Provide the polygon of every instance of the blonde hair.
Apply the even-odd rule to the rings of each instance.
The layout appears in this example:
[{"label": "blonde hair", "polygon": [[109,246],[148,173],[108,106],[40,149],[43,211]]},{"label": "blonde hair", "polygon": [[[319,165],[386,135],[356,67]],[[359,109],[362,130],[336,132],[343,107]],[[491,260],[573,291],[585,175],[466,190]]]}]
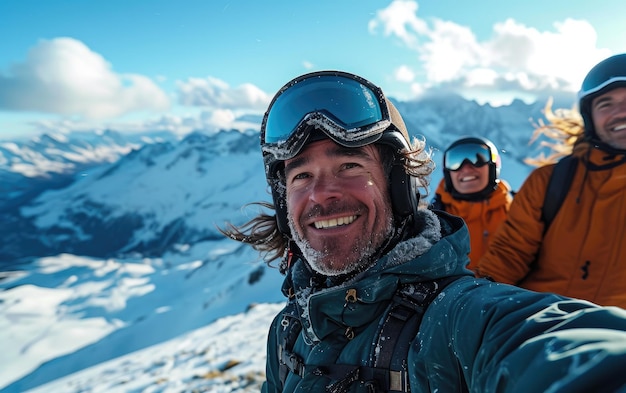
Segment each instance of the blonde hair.
[{"label": "blonde hair", "polygon": [[562,157],[572,153],[575,145],[582,140],[584,133],[584,125],[582,117],[576,105],[569,109],[552,109],[553,100],[550,97],[545,106],[543,112],[545,117],[548,122],[547,125],[541,118],[538,122],[534,123],[535,129],[531,138],[529,144],[536,142],[539,137],[544,136],[550,140],[542,140],[539,146],[549,148],[552,152],[547,155],[543,152],[534,158],[529,157],[524,160],[528,165],[537,166],[537,167],[557,162]]}]

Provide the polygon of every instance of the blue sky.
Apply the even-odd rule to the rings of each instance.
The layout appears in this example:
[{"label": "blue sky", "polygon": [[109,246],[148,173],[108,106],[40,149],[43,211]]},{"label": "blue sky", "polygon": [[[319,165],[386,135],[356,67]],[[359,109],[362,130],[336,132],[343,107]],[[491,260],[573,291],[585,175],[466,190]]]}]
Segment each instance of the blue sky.
[{"label": "blue sky", "polygon": [[626,4],[623,0],[596,2],[573,2],[564,0],[512,2],[489,0],[480,2],[385,0],[254,1],[232,0],[112,0],[97,2],[74,0],[5,0],[0,3],[0,111],[0,139],[55,131],[100,128],[134,131],[159,128],[185,133],[192,129],[208,130],[246,125],[237,119],[245,113],[262,113],[274,93],[291,78],[312,70],[340,69],[362,75],[384,88],[388,95],[403,100],[416,98],[433,87],[450,89],[482,103],[503,104],[517,97],[531,102],[540,94],[559,92],[574,93],[589,67],[611,54],[626,52],[624,20]]}]

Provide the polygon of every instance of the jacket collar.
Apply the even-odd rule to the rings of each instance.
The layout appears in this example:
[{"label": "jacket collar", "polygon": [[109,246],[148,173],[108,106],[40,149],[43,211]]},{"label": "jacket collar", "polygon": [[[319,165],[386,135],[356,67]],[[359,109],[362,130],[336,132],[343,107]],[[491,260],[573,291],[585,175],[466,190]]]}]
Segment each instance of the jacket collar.
[{"label": "jacket collar", "polygon": [[400,286],[450,275],[473,275],[465,267],[469,250],[469,233],[461,218],[442,212],[435,213],[429,210],[420,210],[419,214],[426,224],[418,235],[400,243],[384,256],[378,260],[374,266],[345,283],[327,288],[322,283],[323,277],[314,273],[302,260],[298,260],[288,274],[285,284],[293,286],[294,296],[292,300],[296,302],[304,329],[305,335],[310,342],[317,342],[331,334],[344,334],[348,328],[357,333],[379,316]]}]

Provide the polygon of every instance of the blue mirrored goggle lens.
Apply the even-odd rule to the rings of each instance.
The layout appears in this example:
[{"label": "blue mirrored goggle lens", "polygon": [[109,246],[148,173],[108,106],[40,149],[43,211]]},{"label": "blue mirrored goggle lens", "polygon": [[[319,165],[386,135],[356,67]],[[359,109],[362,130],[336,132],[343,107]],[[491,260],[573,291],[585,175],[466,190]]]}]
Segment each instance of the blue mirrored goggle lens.
[{"label": "blue mirrored goggle lens", "polygon": [[444,163],[445,169],[452,171],[459,170],[465,161],[467,161],[473,165],[479,167],[491,162],[493,162],[493,157],[491,157],[491,152],[488,146],[477,144],[462,144],[449,149],[444,156]]},{"label": "blue mirrored goggle lens", "polygon": [[[320,113],[344,129],[347,133],[343,136],[348,143],[351,137],[358,138],[364,137],[363,128],[377,123],[384,120],[385,115],[381,109],[381,95],[359,81],[343,76],[330,74],[313,76],[303,80],[295,82],[286,88],[276,97],[267,114],[262,134],[262,143],[279,143],[287,141],[299,128],[307,115],[314,113]],[[350,136],[350,130],[360,131]]]}]

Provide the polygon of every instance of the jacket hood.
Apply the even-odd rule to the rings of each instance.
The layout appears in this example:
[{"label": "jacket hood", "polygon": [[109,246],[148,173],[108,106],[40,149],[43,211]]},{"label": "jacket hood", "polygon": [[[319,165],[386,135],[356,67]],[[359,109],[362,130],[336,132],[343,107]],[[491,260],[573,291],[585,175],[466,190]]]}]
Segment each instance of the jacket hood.
[{"label": "jacket hood", "polygon": [[[469,234],[463,220],[458,217],[442,212],[435,213],[429,210],[421,210],[417,213],[426,224],[417,236],[399,243],[373,266],[352,279],[339,285],[326,287],[325,278],[312,272],[302,260],[298,260],[293,266],[287,277],[282,291],[287,291],[287,287],[291,287],[299,310],[306,337],[312,342],[316,342],[340,329],[343,335],[347,325],[356,330],[369,324],[373,318],[377,318],[401,285],[406,285],[452,275],[462,275],[473,276],[473,273],[465,268],[468,262],[469,242]],[[347,295],[348,291],[354,295],[354,301],[349,301]]]}]

